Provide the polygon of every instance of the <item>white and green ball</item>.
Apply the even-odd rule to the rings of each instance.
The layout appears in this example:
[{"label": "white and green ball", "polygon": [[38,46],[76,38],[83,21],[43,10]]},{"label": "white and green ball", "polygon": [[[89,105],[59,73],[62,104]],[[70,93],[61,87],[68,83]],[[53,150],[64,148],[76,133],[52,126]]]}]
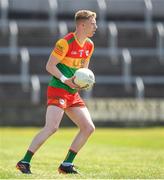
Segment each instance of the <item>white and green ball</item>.
[{"label": "white and green ball", "polygon": [[77,70],[74,75],[75,76],[74,83],[81,87],[82,88],[87,90],[92,88],[95,82],[95,78],[94,73],[89,69],[85,68],[81,68]]}]

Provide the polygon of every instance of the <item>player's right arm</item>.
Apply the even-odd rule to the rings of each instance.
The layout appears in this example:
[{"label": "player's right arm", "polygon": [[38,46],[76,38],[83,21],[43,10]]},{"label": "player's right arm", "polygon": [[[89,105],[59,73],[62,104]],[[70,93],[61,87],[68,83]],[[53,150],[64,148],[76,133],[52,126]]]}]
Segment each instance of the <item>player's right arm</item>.
[{"label": "player's right arm", "polygon": [[50,56],[48,61],[46,65],[46,70],[52,75],[59,79],[64,83],[71,87],[72,88],[77,88],[77,87],[73,82],[73,78],[75,77],[69,78],[64,77],[64,76],[57,67],[56,65],[64,58],[68,50],[68,44],[66,40],[64,39],[60,39],[56,44],[56,45]]}]

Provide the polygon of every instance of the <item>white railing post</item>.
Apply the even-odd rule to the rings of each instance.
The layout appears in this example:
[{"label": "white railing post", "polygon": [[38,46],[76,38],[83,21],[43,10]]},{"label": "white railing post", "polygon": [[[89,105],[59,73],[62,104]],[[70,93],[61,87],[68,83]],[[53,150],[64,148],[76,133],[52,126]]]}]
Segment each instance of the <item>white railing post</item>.
[{"label": "white railing post", "polygon": [[23,48],[20,50],[21,62],[21,80],[22,88],[24,91],[28,91],[29,89],[29,79],[30,81],[29,76],[29,64],[30,58],[29,53],[27,48]]},{"label": "white railing post", "polygon": [[136,80],[136,98],[140,100],[144,99],[144,88],[145,90],[144,85],[142,78],[141,77],[137,77]]},{"label": "white railing post", "polygon": [[153,6],[151,0],[144,0],[145,6],[145,26],[146,30],[149,35],[152,35],[153,26],[152,19],[152,14]]},{"label": "white railing post", "polygon": [[49,4],[49,24],[50,32],[53,34],[56,30],[57,25],[58,21],[57,23],[57,17],[56,19],[58,8],[58,4],[57,0],[48,0]]},{"label": "white railing post", "polygon": [[1,17],[2,29],[2,33],[5,34],[8,30],[8,14],[9,4],[8,0],[0,0],[1,8]]},{"label": "white railing post", "polygon": [[59,29],[60,37],[61,37],[65,36],[68,32],[68,28],[66,22],[62,21],[61,22],[60,21],[58,25]]},{"label": "white railing post", "polygon": [[40,103],[40,81],[38,76],[37,75],[33,75],[31,78],[32,89],[31,92],[31,99],[32,103],[37,105],[38,104]]},{"label": "white railing post", "polygon": [[159,60],[163,65],[164,63],[164,25],[162,23],[158,23],[157,26],[157,51],[159,59]]},{"label": "white railing post", "polygon": [[15,21],[11,21],[9,24],[10,35],[9,39],[10,53],[10,57],[12,60],[16,60],[17,59],[18,51],[18,26],[16,22]]},{"label": "white railing post", "polygon": [[113,63],[117,63],[118,59],[118,31],[115,23],[112,22],[108,24],[109,35],[108,40],[108,48],[109,48],[111,53],[110,56]]},{"label": "white railing post", "polygon": [[123,49],[122,53],[123,59],[123,76],[125,87],[126,90],[129,91],[131,90],[131,64],[132,58],[128,49]]},{"label": "white railing post", "polygon": [[98,25],[102,30],[106,28],[104,28],[106,22],[105,19],[107,7],[105,0],[97,0],[97,2],[99,9],[99,18]]}]

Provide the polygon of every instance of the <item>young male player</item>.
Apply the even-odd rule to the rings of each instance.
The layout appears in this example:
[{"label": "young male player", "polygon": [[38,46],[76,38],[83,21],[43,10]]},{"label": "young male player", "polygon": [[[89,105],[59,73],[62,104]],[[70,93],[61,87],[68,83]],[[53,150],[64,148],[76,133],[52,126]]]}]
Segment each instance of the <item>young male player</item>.
[{"label": "young male player", "polygon": [[16,167],[23,173],[30,174],[30,162],[34,154],[39,148],[48,138],[50,136],[57,131],[58,128],[64,113],[65,112],[75,124],[79,127],[79,131],[72,143],[69,149],[67,156],[61,164],[58,169],[59,173],[78,173],[73,164],[73,161],[76,155],[86,142],[88,138],[94,130],[95,128],[90,116],[89,112],[83,101],[78,93],[78,86],[73,83],[74,75],[76,70],[83,67],[88,68],[89,62],[94,49],[94,44],[89,38],[93,36],[97,28],[96,21],[96,13],[88,10],[79,10],[75,15],[75,21],[76,27],[75,32],[71,32],[61,39],[57,41],[56,45],[51,54],[47,63],[46,68],[48,72],[52,75],[48,88],[47,93],[47,105],[46,120],[45,125],[41,131],[35,136],[26,153],[24,157],[17,163]]}]

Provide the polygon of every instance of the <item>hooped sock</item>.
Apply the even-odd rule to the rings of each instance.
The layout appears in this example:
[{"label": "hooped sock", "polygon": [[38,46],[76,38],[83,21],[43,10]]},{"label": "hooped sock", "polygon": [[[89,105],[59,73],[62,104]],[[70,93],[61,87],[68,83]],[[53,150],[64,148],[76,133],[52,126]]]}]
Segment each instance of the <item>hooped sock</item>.
[{"label": "hooped sock", "polygon": [[69,165],[67,164],[72,164],[72,163],[74,159],[77,154],[78,153],[70,149],[68,152],[66,157],[64,161],[63,160],[63,164],[67,165],[65,164]]},{"label": "hooped sock", "polygon": [[20,161],[30,163],[31,160],[34,154],[34,153],[29,150],[28,150],[25,155],[23,159]]}]

